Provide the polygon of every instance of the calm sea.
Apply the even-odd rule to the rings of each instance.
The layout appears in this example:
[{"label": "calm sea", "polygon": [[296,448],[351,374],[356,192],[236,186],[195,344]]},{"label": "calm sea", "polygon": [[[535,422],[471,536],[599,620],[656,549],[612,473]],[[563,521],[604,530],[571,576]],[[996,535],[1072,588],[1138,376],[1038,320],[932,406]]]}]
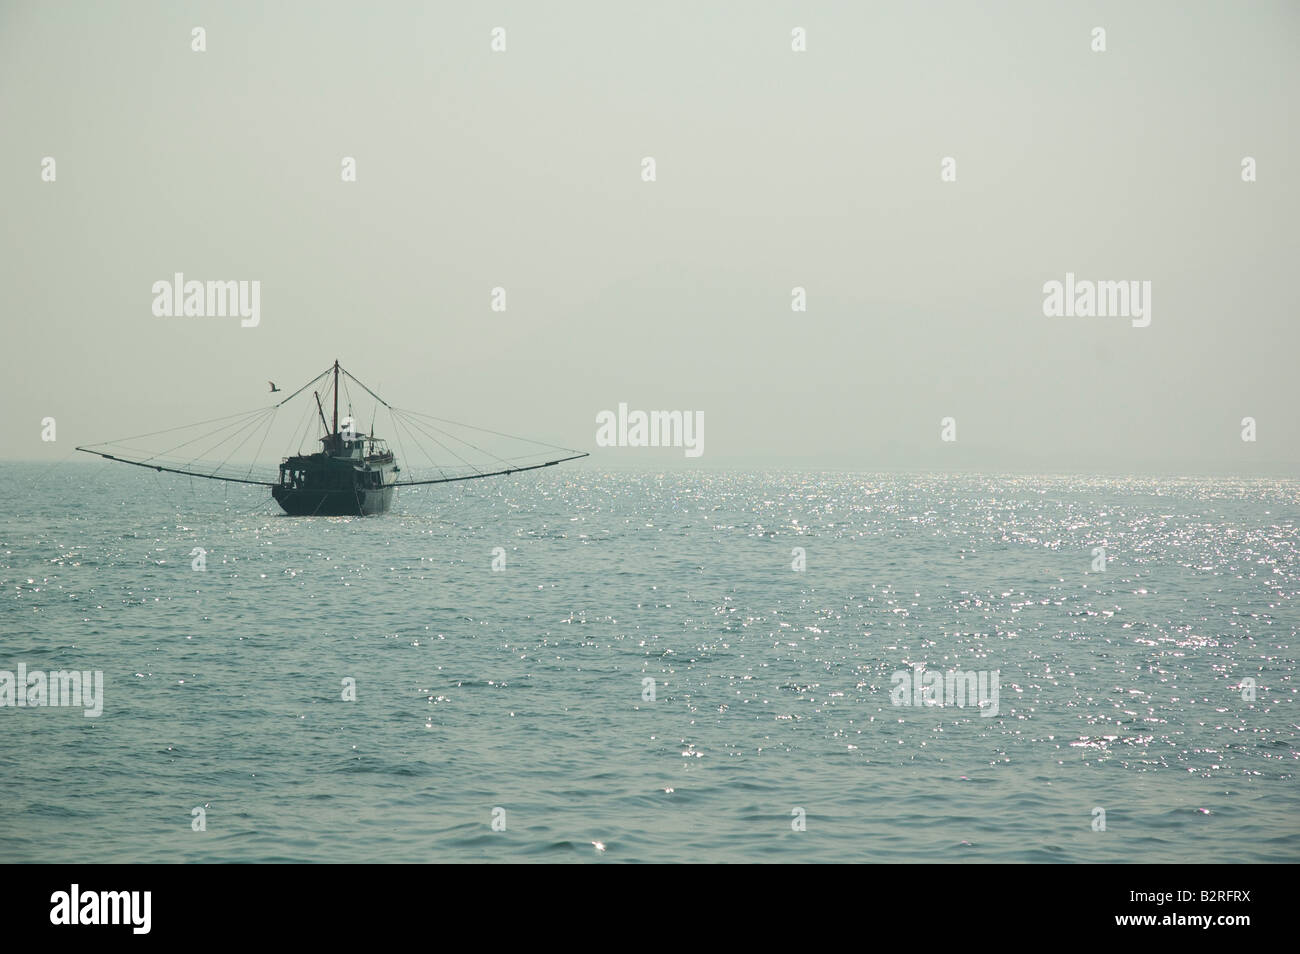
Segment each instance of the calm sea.
[{"label": "calm sea", "polygon": [[[962,477],[797,473],[610,473],[570,466],[509,478],[406,491],[393,514],[367,519],[282,517],[260,488],[226,487],[105,463],[0,466],[0,669],[103,671],[102,714],[88,719],[80,708],[0,707],[0,862],[634,861],[1289,862],[1300,860],[1296,654],[1300,482],[1265,480]],[[960,707],[890,692],[918,666],[931,673],[976,673],[998,689]]]}]

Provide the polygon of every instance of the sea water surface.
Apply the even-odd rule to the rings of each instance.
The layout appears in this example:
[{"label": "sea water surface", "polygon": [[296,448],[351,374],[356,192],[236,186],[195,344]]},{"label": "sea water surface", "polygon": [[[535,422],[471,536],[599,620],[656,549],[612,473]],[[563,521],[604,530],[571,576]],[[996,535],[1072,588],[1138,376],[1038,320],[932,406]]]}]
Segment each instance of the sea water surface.
[{"label": "sea water surface", "polygon": [[[0,464],[0,669],[103,671],[103,713],[91,719],[75,708],[0,707],[0,862],[766,861],[937,862],[1292,862],[1300,860],[1296,654],[1300,483],[1287,480],[1145,479],[721,472],[612,472],[568,466],[507,478],[404,491],[394,512],[378,518],[287,518],[256,488],[212,484],[105,463]],[[997,707],[894,705],[894,675],[914,669],[998,673]]]}]

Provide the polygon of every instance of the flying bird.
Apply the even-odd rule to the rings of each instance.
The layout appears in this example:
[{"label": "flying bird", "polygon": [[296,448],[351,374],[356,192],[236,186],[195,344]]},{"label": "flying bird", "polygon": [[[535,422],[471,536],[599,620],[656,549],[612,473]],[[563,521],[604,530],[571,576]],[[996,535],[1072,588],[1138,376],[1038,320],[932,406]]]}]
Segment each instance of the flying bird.
[{"label": "flying bird", "polygon": [[270,392],[272,393],[279,392],[281,389],[278,388],[273,381],[267,381],[270,386]]}]

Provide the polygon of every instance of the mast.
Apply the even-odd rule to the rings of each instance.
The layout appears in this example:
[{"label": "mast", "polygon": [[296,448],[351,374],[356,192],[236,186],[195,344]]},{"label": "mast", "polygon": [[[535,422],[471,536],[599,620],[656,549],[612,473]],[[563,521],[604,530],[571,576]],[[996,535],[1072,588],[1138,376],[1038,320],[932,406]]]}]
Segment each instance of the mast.
[{"label": "mast", "polygon": [[318,410],[322,424],[323,430],[328,431],[328,425],[325,418],[318,392],[314,391],[313,393],[315,397],[318,406]]},{"label": "mast", "polygon": [[337,358],[334,364],[334,412],[333,416],[334,420],[334,434],[338,434],[338,406],[339,384],[339,364]]}]

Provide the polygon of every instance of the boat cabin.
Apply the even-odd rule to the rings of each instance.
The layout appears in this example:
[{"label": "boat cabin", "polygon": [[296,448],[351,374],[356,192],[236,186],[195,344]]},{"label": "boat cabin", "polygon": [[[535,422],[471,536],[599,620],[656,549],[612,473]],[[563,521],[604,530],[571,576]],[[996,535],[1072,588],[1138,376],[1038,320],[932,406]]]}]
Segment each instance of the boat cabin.
[{"label": "boat cabin", "polygon": [[392,454],[385,441],[359,432],[344,431],[320,438],[323,453],[333,458],[338,458],[376,462],[391,459]]}]

